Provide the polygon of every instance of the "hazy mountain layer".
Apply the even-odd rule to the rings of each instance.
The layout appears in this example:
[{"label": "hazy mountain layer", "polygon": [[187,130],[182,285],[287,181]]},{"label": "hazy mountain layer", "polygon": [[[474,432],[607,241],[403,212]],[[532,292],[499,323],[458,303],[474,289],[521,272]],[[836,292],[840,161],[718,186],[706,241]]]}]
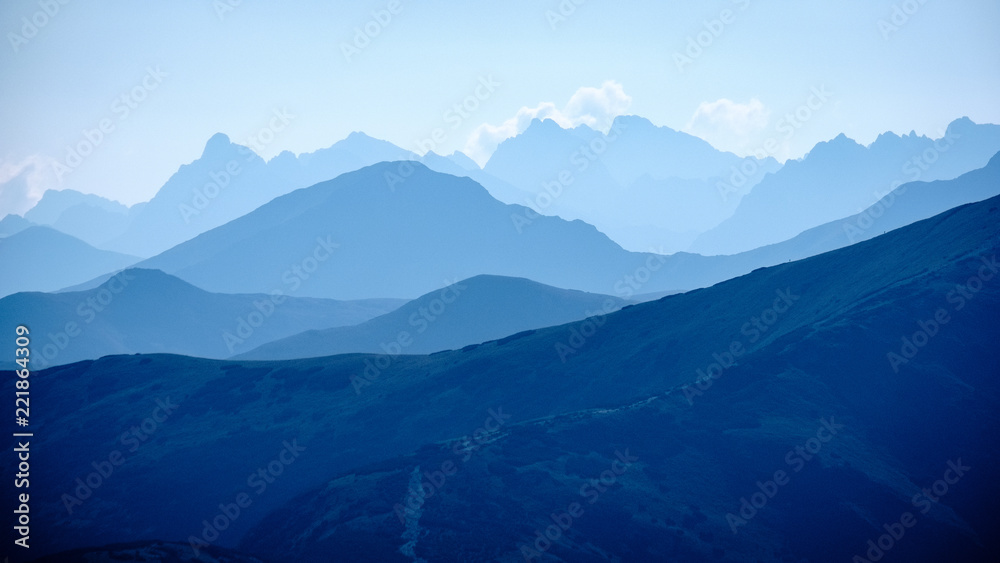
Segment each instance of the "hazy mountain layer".
[{"label": "hazy mountain layer", "polygon": [[801,160],[787,162],[781,170],[765,178],[742,200],[732,217],[700,236],[690,247],[690,251],[708,255],[736,253],[785,240],[805,230],[864,210],[902,184],[914,181],[928,181],[954,178],[966,172],[983,167],[1000,149],[1000,126],[989,124],[976,125],[966,117],[951,123],[942,138],[934,139],[912,133],[901,137],[891,133],[882,134],[870,145],[865,147],[842,135],[830,141],[818,144]]},{"label": "hazy mountain layer", "polygon": [[52,291],[83,282],[105,273],[122,269],[140,260],[136,257],[97,249],[83,241],[48,227],[32,226],[0,239],[0,260],[5,266],[4,274],[0,279],[0,297],[23,291]]},{"label": "hazy mountain layer", "polygon": [[562,324],[595,315],[616,311],[628,303],[620,298],[551,287],[525,279],[483,275],[461,281],[431,292],[388,313],[358,325],[306,332],[271,342],[239,355],[237,359],[267,360],[304,358],[356,352],[422,354],[457,348],[503,337],[527,330]]},{"label": "hazy mountain layer", "polygon": [[[252,349],[261,344],[306,330],[357,324],[395,309],[403,301],[390,299],[339,301],[270,294],[212,294],[157,270],[129,269],[117,274],[92,290],[49,294],[32,292],[13,295],[0,299],[1,328],[11,334],[19,323],[27,323],[36,336],[33,357],[36,369],[114,354],[151,353],[172,353],[211,358],[223,358]],[[1,365],[12,367],[13,358],[4,358]]]},{"label": "hazy mountain layer", "polygon": [[[907,513],[916,519],[896,548],[902,559],[948,553],[961,560],[994,560],[1000,548],[991,532],[999,524],[990,500],[1000,494],[989,455],[998,446],[997,331],[1000,197],[947,212],[842,250],[762,270],[708,288],[626,308],[613,314],[432,356],[353,355],[279,362],[213,361],[166,355],[108,357],[36,373],[32,397],[41,405],[32,450],[33,530],[40,553],[142,537],[211,543],[261,556],[326,561],[332,548],[352,559],[390,560],[403,550],[428,560],[468,557],[470,553],[516,558],[553,513],[569,512],[574,501],[586,509],[548,550],[572,561],[613,554],[627,560],[672,555],[681,560],[851,559]],[[439,468],[447,479],[400,521],[393,507]],[[250,501],[233,520],[213,531],[215,519],[239,499]],[[581,487],[601,477],[608,482],[592,505]],[[919,497],[922,488],[948,486],[941,504]],[[741,506],[743,498],[758,505],[755,512]],[[372,361],[386,366],[365,376]],[[948,462],[971,468],[958,475]]]}]

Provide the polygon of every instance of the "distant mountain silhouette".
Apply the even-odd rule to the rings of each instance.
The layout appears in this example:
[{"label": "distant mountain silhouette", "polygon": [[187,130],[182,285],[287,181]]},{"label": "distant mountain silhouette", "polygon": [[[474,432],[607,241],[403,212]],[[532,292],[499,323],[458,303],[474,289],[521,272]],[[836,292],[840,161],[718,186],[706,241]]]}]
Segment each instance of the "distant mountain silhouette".
[{"label": "distant mountain silhouette", "polygon": [[626,252],[589,224],[533,215],[525,207],[503,205],[472,180],[433,172],[421,164],[406,161],[380,163],[283,196],[242,217],[143,262],[142,267],[160,269],[208,290],[220,292],[265,292],[283,288],[298,295],[347,299],[381,296],[413,298],[457,280],[483,274],[523,277],[553,286],[623,296],[618,290],[639,271],[644,292],[685,288],[644,266],[660,259],[652,255]]},{"label": "distant mountain silhouette", "polygon": [[23,291],[52,291],[87,280],[104,273],[118,270],[137,262],[139,258],[109,251],[99,250],[76,238],[48,227],[33,226],[0,239],[0,263],[5,264],[4,276],[0,276],[0,297]]},{"label": "distant mountain silhouette", "polygon": [[1000,152],[984,168],[966,173],[953,180],[941,180],[930,182],[913,182],[902,185],[860,213],[826,223],[808,230],[788,240],[732,255],[702,257],[697,255],[677,254],[666,263],[671,266],[685,256],[689,258],[685,267],[700,274],[694,287],[705,284],[710,279],[722,280],[762,267],[805,258],[847,246],[930,217],[960,205],[984,200],[1000,194]]},{"label": "distant mountain silhouette", "polygon": [[469,171],[476,171],[480,170],[479,165],[464,153],[460,151],[456,151],[451,154],[444,157],[448,159]]},{"label": "distant mountain silhouette", "polygon": [[688,250],[702,254],[732,254],[779,242],[815,226],[853,214],[868,207],[900,184],[917,180],[926,181],[954,178],[965,172],[983,167],[1000,149],[1000,126],[991,124],[977,125],[966,117],[950,124],[944,137],[933,139],[912,133],[901,137],[891,133],[881,134],[871,146],[865,147],[842,135],[830,141],[818,144],[801,160],[787,162],[781,170],[761,181],[741,200],[735,213],[721,224],[698,237]]},{"label": "distant mountain silhouette", "polygon": [[[224,134],[217,134],[209,139],[201,156],[196,160],[179,168],[149,202],[131,207],[127,216],[98,205],[89,199],[68,206],[65,192],[53,192],[28,213],[45,219],[44,223],[107,248],[146,257],[151,256],[243,215],[279,196],[382,161],[418,160],[435,170],[456,175],[472,177],[491,190],[501,194],[513,192],[514,188],[482,172],[471,159],[459,151],[446,157],[431,153],[422,158],[389,142],[376,139],[357,131],[329,147],[296,156],[286,151],[266,162],[248,147],[234,143]],[[73,193],[88,198],[98,196]]]},{"label": "distant mountain silhouette", "polygon": [[226,135],[218,134],[210,138],[201,157],[192,163],[182,166],[141,210],[135,214],[126,231],[108,244],[109,248],[144,256],[150,256],[245,214],[283,194],[380,161],[410,158],[412,154],[387,142],[377,140],[360,133],[352,134],[328,148],[297,156],[285,151],[267,163],[247,147],[233,143]]},{"label": "distant mountain silhouette", "polygon": [[128,224],[130,209],[121,203],[100,196],[68,190],[47,190],[35,206],[25,213],[24,218],[36,224],[50,226],[62,232],[78,238],[91,245],[100,248],[106,242],[122,233]]},{"label": "distant mountain silhouette", "polygon": [[[413,175],[393,192],[386,184],[384,174],[396,172],[400,163],[380,164],[286,196],[234,222],[142,263],[142,267],[159,268],[212,291],[253,293],[295,287],[297,294],[332,298],[403,297],[429,292],[447,282],[485,273],[534,279],[544,284],[629,298],[640,293],[683,290],[704,287],[765,267],[837,249],[927,217],[955,205],[981,200],[996,194],[1000,160],[994,159],[988,168],[951,181],[904,184],[898,192],[857,215],[841,218],[782,242],[733,255],[707,256],[683,252],[665,256],[625,252],[587,224],[537,216],[519,230],[510,217],[525,218],[524,208],[499,204],[473,182],[435,173],[413,163]],[[316,240],[326,236],[338,244],[353,240],[351,250],[343,243],[305,279],[288,269],[322,247]],[[365,256],[385,256],[387,270],[375,270]],[[376,225],[395,225],[393,230],[408,234],[394,237]],[[377,213],[380,220],[366,219],[360,210]],[[336,274],[340,271],[361,272],[350,279]],[[476,248],[491,248],[488,254],[478,253]],[[251,276],[238,275],[244,271],[257,272]],[[655,271],[644,268],[649,260]],[[385,271],[401,273],[386,277]]]},{"label": "distant mountain silhouette", "polygon": [[16,214],[9,214],[0,219],[0,237],[6,237],[24,230],[35,225],[35,224]]},{"label": "distant mountain silhouette", "polygon": [[85,194],[72,189],[60,190],[50,190],[44,192],[41,199],[29,210],[24,214],[24,218],[37,224],[46,225],[54,225],[66,211],[78,206],[87,206],[94,207],[109,213],[124,215],[128,215],[128,207],[118,202],[93,194]]},{"label": "distant mountain silhouette", "polygon": [[587,221],[627,248],[635,250],[664,246],[670,251],[686,248],[696,235],[718,224],[732,214],[743,195],[766,174],[781,167],[772,157],[764,160],[750,159],[750,178],[723,195],[717,184],[727,181],[745,161],[735,154],[719,151],[699,138],[664,127],[657,127],[639,116],[622,116],[615,119],[607,135],[582,125],[572,129],[563,129],[551,120],[534,120],[524,132],[501,143],[484,168],[484,172],[514,186],[524,194],[495,194],[502,201],[527,205],[545,214]]},{"label": "distant mountain silhouette", "polygon": [[624,300],[606,295],[559,289],[521,278],[482,275],[461,281],[413,300],[393,311],[358,325],[306,332],[271,342],[239,355],[237,359],[268,360],[316,357],[355,352],[374,353],[392,353],[395,349],[407,354],[423,354],[449,349],[455,349],[511,335],[522,331],[567,323],[598,314],[611,313],[628,303]]},{"label": "distant mountain silhouette", "polygon": [[[19,323],[28,323],[36,336],[33,358],[36,369],[114,354],[151,353],[172,353],[211,358],[222,358],[252,349],[261,344],[307,330],[357,324],[396,309],[403,301],[388,299],[342,301],[258,294],[229,295],[209,293],[157,270],[126,269],[92,290],[52,294],[29,292],[0,298],[0,317],[6,330],[11,334]],[[3,359],[2,365],[12,367],[12,359]]]},{"label": "distant mountain silhouette", "polygon": [[[628,307],[604,317],[552,327],[464,350],[425,356],[393,356],[358,394],[350,382],[380,356],[354,355],[275,362],[216,361],[165,355],[111,357],[36,372],[31,397],[44,405],[44,429],[32,438],[32,533],[50,540],[37,555],[82,546],[115,543],[137,535],[190,541],[243,492],[253,504],[218,532],[219,543],[263,559],[304,561],[398,559],[404,544],[425,561],[514,558],[575,501],[583,509],[546,550],[550,558],[646,560],[851,560],[908,511],[917,519],[892,551],[899,560],[994,561],[1000,552],[995,505],[1000,486],[990,470],[1000,416],[1000,357],[996,353],[1000,292],[996,256],[1000,251],[1000,197],[961,207],[837,251],[765,269],[707,288]],[[84,482],[116,448],[126,458],[96,490]],[[170,411],[134,450],[121,440],[122,431]],[[947,477],[948,495],[939,505],[917,495]],[[255,486],[247,477],[275,460],[276,477]],[[425,490],[414,510],[397,512],[416,487]],[[3,393],[13,393],[13,374],[3,375]],[[5,456],[0,467],[13,472],[15,457]],[[14,488],[0,492],[10,507]]]}]

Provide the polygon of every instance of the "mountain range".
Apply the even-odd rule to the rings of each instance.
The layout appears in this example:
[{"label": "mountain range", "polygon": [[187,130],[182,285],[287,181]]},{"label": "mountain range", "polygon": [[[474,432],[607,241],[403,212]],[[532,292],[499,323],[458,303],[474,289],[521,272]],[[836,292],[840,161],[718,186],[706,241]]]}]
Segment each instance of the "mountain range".
[{"label": "mountain range", "polygon": [[479,275],[431,292],[405,304],[393,311],[355,326],[309,331],[264,344],[248,352],[238,355],[236,359],[267,360],[305,358],[357,352],[381,354],[425,354],[477,344],[529,330],[562,324],[616,311],[628,303],[617,297],[556,288],[521,278]]},{"label": "mountain range", "polygon": [[[867,148],[842,136],[818,145],[802,159],[789,161],[787,169],[772,158],[742,157],[715,149],[705,141],[667,127],[657,127],[640,116],[621,116],[611,121],[607,134],[584,125],[566,130],[550,120],[534,120],[525,131],[501,143],[482,170],[460,151],[446,157],[430,152],[422,156],[357,131],[326,149],[296,156],[286,151],[266,162],[251,150],[220,133],[209,139],[200,158],[179,168],[151,200],[128,208],[107,199],[70,190],[47,192],[25,216],[31,223],[50,226],[99,248],[147,258],[239,217],[284,194],[383,161],[416,160],[435,171],[473,179],[503,203],[523,205],[537,213],[587,221],[629,251],[672,253],[686,250],[706,255],[731,254],[786,240],[809,228],[858,212],[906,181],[949,179],[984,165],[1000,148],[1000,126],[975,124],[965,117],[950,124],[942,139],[885,133]],[[2,229],[9,233],[25,227],[8,222]]]},{"label": "mountain range", "polygon": [[[114,354],[155,353],[165,352],[210,358],[223,358],[252,349],[261,344],[306,330],[358,324],[393,310],[404,302],[392,299],[369,299],[357,301],[340,301],[273,294],[212,294],[157,270],[132,268],[121,271],[97,287],[89,290],[57,293],[22,292],[0,299],[0,317],[3,329],[13,334],[17,324],[30,318],[30,328],[36,335],[34,360],[36,369]],[[4,367],[12,367],[13,359],[3,361]]]},{"label": "mountain range", "polygon": [[55,291],[72,284],[79,283],[103,274],[119,270],[140,260],[136,257],[97,249],[78,239],[49,227],[31,226],[0,239],[0,258],[7,267],[0,281],[0,297],[21,291]]},{"label": "mountain range", "polygon": [[[212,292],[266,292],[279,288],[298,295],[344,299],[384,296],[414,298],[452,282],[482,274],[524,277],[546,285],[618,295],[616,285],[660,259],[657,255],[626,252],[589,224],[534,214],[523,206],[501,204],[473,180],[434,172],[418,163],[403,161],[380,163],[280,197],[246,215],[140,263],[142,267],[162,270]],[[683,289],[653,272],[643,291]]]},{"label": "mountain range", "polygon": [[482,171],[517,188],[521,194],[497,194],[503,202],[527,205],[537,212],[589,222],[627,249],[640,251],[663,247],[667,253],[685,249],[695,235],[715,226],[733,213],[741,197],[768,173],[782,167],[773,158],[747,159],[752,171],[741,186],[723,198],[716,186],[745,163],[737,155],[716,150],[702,139],[665,127],[657,127],[639,116],[621,116],[613,120],[606,134],[583,125],[565,130],[551,120],[533,120],[524,132],[501,143],[485,165]]},{"label": "mountain range", "polygon": [[732,254],[783,241],[813,227],[857,213],[865,209],[902,184],[913,181],[929,181],[954,178],[966,172],[983,167],[1000,149],[1000,125],[976,124],[966,117],[951,123],[941,138],[933,139],[913,133],[901,136],[886,132],[868,146],[861,145],[842,134],[831,141],[819,143],[803,159],[787,162],[781,170],[765,178],[741,199],[733,215],[714,228],[698,236],[688,250],[705,255]]},{"label": "mountain range", "polygon": [[[623,308],[615,313],[430,356],[394,356],[359,389],[351,382],[380,356],[350,355],[276,362],[218,361],[166,355],[116,356],[39,371],[32,397],[44,405],[32,445],[33,534],[51,551],[108,544],[143,537],[233,548],[260,559],[327,561],[332,550],[347,560],[520,560],[532,548],[545,560],[756,560],[848,560],[893,531],[896,559],[992,560],[1000,551],[994,531],[1000,522],[990,500],[1000,494],[990,458],[998,445],[997,329],[1000,196],[957,208],[837,251],[764,269],[705,288]],[[140,441],[128,429],[159,415]],[[2,384],[11,393],[14,376]]]},{"label": "mountain range", "polygon": [[[251,214],[142,263],[144,267],[163,269],[200,286],[223,292],[267,291],[264,282],[278,283],[278,271],[290,272],[288,257],[281,249],[298,247],[305,258],[324,236],[356,242],[335,249],[302,286],[303,294],[337,298],[360,298],[375,295],[409,296],[439,288],[444,280],[454,281],[483,273],[532,279],[553,286],[631,298],[637,293],[705,287],[753,270],[833,250],[941,212],[957,205],[981,200],[1000,193],[1000,158],[994,158],[985,168],[950,181],[907,183],[860,213],[822,225],[784,242],[733,255],[707,256],[680,252],[667,256],[626,252],[584,222],[534,215],[527,208],[500,204],[472,181],[436,173],[414,164],[403,189],[395,190],[384,182],[385,173],[394,173],[400,163],[383,163],[280,198]],[[371,227],[390,223],[409,236],[400,243]],[[375,271],[363,256],[380,256],[387,261]],[[349,279],[336,276],[337,270],[357,273]],[[384,271],[406,272],[406,276],[384,276]],[[258,272],[249,278],[236,274],[245,271]],[[477,253],[476,248],[491,248],[488,254]],[[412,284],[426,279],[422,286]]]}]

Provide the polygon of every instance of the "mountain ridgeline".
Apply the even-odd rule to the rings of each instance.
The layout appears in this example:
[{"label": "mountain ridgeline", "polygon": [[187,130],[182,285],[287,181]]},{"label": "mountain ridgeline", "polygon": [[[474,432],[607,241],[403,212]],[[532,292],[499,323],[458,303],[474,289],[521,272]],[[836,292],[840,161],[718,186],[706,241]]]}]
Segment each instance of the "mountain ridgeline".
[{"label": "mountain ridgeline", "polygon": [[612,296],[559,289],[521,278],[480,275],[436,290],[407,303],[396,310],[356,326],[309,331],[262,345],[237,357],[237,359],[270,360],[315,357],[357,352],[424,354],[472,345],[509,336],[524,331],[562,324],[616,311],[628,302]]},{"label": "mountain ridgeline", "polygon": [[[1000,358],[996,353],[1000,307],[1000,196],[949,211],[836,251],[763,269],[705,288],[623,308],[608,314],[431,356],[378,354],[266,362],[198,359],[171,355],[114,356],[40,371],[32,397],[45,406],[32,447],[32,538],[48,552],[148,538],[233,549],[264,560],[327,561],[332,553],[346,560],[601,560],[823,560],[880,559],[888,549],[899,560],[995,561],[1000,545],[994,533],[1000,521],[991,501],[1000,494],[992,457],[998,445]],[[381,366],[360,389],[351,382],[375,361]],[[155,416],[143,442],[128,430]],[[12,392],[14,376],[5,376],[5,392]]]}]

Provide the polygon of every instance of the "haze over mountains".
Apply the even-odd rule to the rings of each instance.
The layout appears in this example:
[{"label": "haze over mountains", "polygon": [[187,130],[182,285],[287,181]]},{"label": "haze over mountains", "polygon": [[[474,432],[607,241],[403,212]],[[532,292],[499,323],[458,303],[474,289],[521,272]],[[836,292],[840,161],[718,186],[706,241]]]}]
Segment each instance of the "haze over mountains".
[{"label": "haze over mountains", "polygon": [[129,208],[101,197],[69,190],[46,192],[36,206],[25,214],[25,219],[41,225],[49,225],[98,247],[148,257],[249,212],[278,196],[378,162],[401,160],[420,160],[435,170],[458,175],[471,175],[486,186],[503,191],[510,189],[503,182],[485,175],[472,160],[460,153],[444,156],[428,153],[422,157],[389,143],[356,132],[328,148],[296,156],[286,151],[266,162],[249,148],[233,142],[224,133],[209,138],[201,157],[183,166],[162,186],[151,200]]},{"label": "haze over mountains", "polygon": [[[284,152],[267,162],[221,133],[210,138],[200,158],[179,168],[150,201],[128,208],[104,198],[79,192],[50,190],[24,217],[33,223],[51,226],[99,248],[147,258],[243,215],[282,195],[382,161],[419,160],[434,171],[472,178],[502,202],[523,205],[542,214],[586,221],[629,250],[671,253],[688,249],[701,254],[730,254],[786,240],[807,229],[857,212],[873,203],[898,183],[915,180],[947,179],[984,165],[1000,148],[1000,126],[975,124],[966,118],[954,121],[940,141],[914,135],[883,134],[868,148],[842,137],[820,144],[801,160],[791,161],[788,170],[771,158],[757,160],[719,151],[701,139],[664,127],[658,127],[639,116],[620,116],[611,123],[608,135],[583,125],[565,130],[550,120],[534,120],[524,132],[501,143],[482,170],[461,152],[446,157],[430,152],[423,156],[357,132],[327,148],[297,156]],[[25,226],[8,221],[3,230],[13,232]],[[758,189],[753,189],[769,174],[773,175]]]},{"label": "haze over mountains", "polygon": [[[842,218],[784,242],[729,256],[703,256],[681,252],[668,256],[626,252],[587,224],[534,215],[527,208],[499,203],[472,181],[435,173],[417,164],[382,163],[279,198],[242,218],[141,263],[142,267],[161,269],[206,289],[222,292],[266,292],[276,288],[295,289],[296,294],[341,299],[361,298],[373,295],[416,296],[456,280],[484,273],[526,278],[558,287],[629,297],[639,293],[705,287],[759,268],[832,250],[961,204],[996,195],[999,160],[994,159],[988,169],[964,179],[927,185],[906,184],[892,203],[878,202],[858,215]],[[384,174],[395,174],[402,165],[413,172],[403,183],[389,186]],[[316,263],[314,272],[297,271],[316,252],[329,257]],[[387,222],[406,236],[392,237],[379,226]],[[377,255],[385,263],[373,264],[368,257]],[[295,248],[300,257],[289,255],[288,248]]]},{"label": "haze over mountains", "polygon": [[[47,225],[97,247],[101,246],[124,230],[129,220],[130,208],[106,198],[92,194],[86,194],[73,190],[47,190],[37,204],[24,214],[24,219],[39,225]],[[134,211],[139,211],[142,205],[133,207]]]},{"label": "haze over mountains", "polygon": [[809,228],[856,213],[866,208],[902,183],[919,180],[951,179],[963,173],[983,167],[1000,149],[1000,126],[991,124],[976,125],[965,117],[951,123],[942,137],[937,140],[911,133],[901,137],[891,133],[882,134],[867,148],[841,135],[831,141],[820,143],[801,160],[788,162],[780,171],[766,178],[741,200],[734,214],[716,227],[698,237],[689,251],[705,254],[732,254],[783,241]]},{"label": "haze over mountains", "polygon": [[[955,209],[838,251],[762,270],[703,289],[627,308],[602,318],[553,327],[468,349],[429,356],[396,356],[358,393],[349,382],[378,356],[353,355],[269,363],[202,360],[176,356],[118,356],[51,369],[38,374],[43,432],[35,437],[38,497],[33,506],[34,530],[48,551],[148,537],[180,542],[204,536],[207,523],[242,492],[253,500],[212,542],[265,559],[328,560],[331,548],[350,559],[437,560],[441,557],[517,560],[544,527],[576,501],[585,510],[545,550],[549,557],[700,560],[721,559],[850,560],[909,510],[920,528],[908,529],[892,556],[991,560],[1000,550],[993,532],[1000,523],[990,500],[1000,493],[991,465],[998,443],[996,320],[1000,302],[996,257],[1000,249],[1000,197]],[[79,504],[68,504],[100,453],[121,449],[126,460]],[[156,399],[176,405],[148,440],[132,451],[118,437],[158,408]],[[941,503],[911,500],[946,474],[951,464],[966,467]],[[280,458],[283,474],[258,488],[246,476]],[[741,512],[741,502],[775,480],[781,481],[753,513]],[[432,490],[400,518],[396,510],[424,480]],[[615,478],[593,496],[580,488],[614,467]],[[922,342],[898,364],[888,355],[905,349],[907,338]],[[924,340],[914,338],[930,318],[938,324]]]},{"label": "haze over mountains", "polygon": [[518,188],[524,194],[496,195],[502,201],[527,205],[539,213],[558,215],[567,219],[581,219],[592,224],[628,249],[641,251],[664,246],[670,252],[684,249],[692,236],[684,233],[702,232],[716,225],[731,214],[742,196],[768,172],[776,171],[780,166],[772,157],[759,161],[753,157],[754,170],[743,186],[724,200],[716,186],[742,164],[743,159],[733,154],[719,151],[699,138],[664,127],[657,127],[639,116],[622,116],[614,119],[607,135],[583,125],[567,130],[550,120],[534,120],[523,133],[501,143],[483,168],[485,172]]},{"label": "haze over mountains", "polygon": [[137,262],[139,258],[118,253],[97,249],[80,240],[49,227],[32,226],[0,239],[0,259],[9,266],[0,279],[0,297],[20,291],[55,291],[68,285],[81,282],[111,271],[116,271]]},{"label": "haze over mountains", "polygon": [[[481,274],[525,277],[544,284],[599,293],[615,293],[617,285],[658,256],[626,252],[593,227],[582,222],[531,214],[526,207],[500,204],[472,180],[433,172],[420,164],[407,161],[377,164],[278,198],[248,214],[141,263],[142,267],[160,269],[210,291],[231,292],[267,292],[280,287],[299,295],[348,299],[374,295],[414,298],[448,283]],[[653,273],[643,287],[643,292],[677,289],[670,280]]]},{"label": "haze over mountains", "polygon": [[628,303],[618,297],[559,289],[521,278],[481,275],[455,283],[417,298],[393,311],[358,325],[305,332],[262,345],[236,357],[245,360],[272,360],[317,357],[348,353],[388,353],[425,354],[477,344],[529,330],[552,326],[616,311]]},{"label": "haze over mountains", "polygon": [[[391,299],[369,299],[357,301],[339,301],[266,294],[212,294],[159,271],[133,268],[125,270],[93,290],[58,293],[21,293],[0,299],[0,316],[4,329],[13,332],[20,319],[31,318],[31,329],[39,335],[35,356],[37,369],[115,354],[167,352],[209,358],[225,358],[267,342],[307,330],[358,324],[393,310],[404,302]],[[11,369],[13,360],[4,360],[3,366]]]},{"label": "haze over mountains", "polygon": [[[1000,127],[956,120],[943,140],[885,134],[867,148],[841,136],[782,166],[718,151],[699,139],[632,117],[620,117],[609,134],[537,120],[522,134],[503,142],[483,170],[462,153],[417,155],[357,132],[322,152],[264,160],[220,134],[210,140],[201,158],[179,170],[151,202],[129,208],[79,191],[50,192],[25,216],[0,220],[0,259],[31,265],[1,279],[0,316],[7,331],[30,321],[39,410],[33,515],[47,553],[58,559],[135,556],[189,559],[221,509],[245,492],[253,501],[211,541],[230,560],[326,560],[332,549],[353,560],[520,560],[534,548],[539,560],[798,560],[851,559],[953,462],[975,467],[942,505],[931,505],[897,556],[990,560],[1000,549],[989,533],[1000,521],[986,501],[1000,492],[989,470],[998,421],[996,252],[1000,249]],[[822,427],[842,430],[799,466],[786,459]],[[547,544],[536,535],[583,497],[584,513]],[[792,478],[751,513],[740,503],[776,478],[776,467]],[[590,503],[581,486],[622,462],[626,469]],[[292,478],[255,482],[251,472],[276,460]],[[665,241],[651,253],[626,250],[604,231],[624,240]],[[719,186],[747,162],[757,171],[733,190]],[[540,200],[537,180],[553,174],[562,187]],[[666,250],[695,238],[706,255]],[[410,490],[428,481],[435,492],[415,500]],[[207,175],[219,190],[210,198],[197,184]],[[158,253],[146,258],[101,249],[111,247]],[[121,429],[143,428],[147,419],[158,423],[140,438]],[[642,303],[648,294],[686,292]]]},{"label": "haze over mountains", "polygon": [[[553,285],[627,297],[641,293],[702,287],[759,268],[841,247],[956,206],[995,195],[996,178],[985,172],[956,184],[938,184],[917,188],[903,198],[889,193],[861,213],[829,222],[783,242],[728,256],[705,257],[683,253],[653,258],[653,271],[637,273],[650,276],[640,284],[628,278],[643,268],[642,255],[623,252],[594,229],[549,217],[540,218],[528,208],[502,206],[473,183],[476,203],[464,198],[459,221],[423,221],[448,205],[445,192],[425,189],[428,184],[451,177],[438,175],[410,162],[381,164],[382,176],[376,170],[365,176],[371,189],[355,187],[357,199],[349,201],[345,192],[324,203],[339,209],[319,218],[312,206],[326,197],[327,188],[316,187],[277,200],[216,232],[204,235],[143,263],[144,267],[162,269],[217,292],[255,293],[284,288],[310,296],[353,299],[384,296],[387,290],[392,297],[412,298],[452,280],[485,273],[527,277]],[[17,249],[33,256],[66,257],[59,265],[35,259],[36,266],[8,275],[0,296],[22,291],[51,291],[65,288],[92,289],[107,279],[107,274],[137,262],[137,258],[101,251],[58,232],[39,238],[37,230],[23,232],[32,223],[10,215],[2,223],[21,238],[6,241],[9,249]],[[363,261],[366,252],[391,257],[402,253],[409,272],[419,272],[419,282],[412,284],[400,278],[382,287],[357,280],[352,289],[315,281],[329,274],[304,272],[289,256],[285,241],[296,240],[299,262],[313,260],[309,252],[329,253],[316,241],[326,240],[332,251],[341,243],[328,238],[336,227],[362,240],[362,246],[348,253],[349,260]],[[425,249],[404,252],[382,233],[365,236],[382,218],[380,191],[391,193],[407,182],[401,172],[425,179],[410,183],[409,197],[421,214],[410,213],[409,202],[396,207],[402,232],[419,233],[427,241]],[[472,259],[464,270],[454,276],[447,264],[457,259],[437,252],[435,244],[440,237],[466,240],[468,232],[481,230],[482,224],[469,220],[485,213],[494,215],[483,244],[495,245],[500,236],[509,252],[506,258],[499,255]],[[279,228],[288,207],[299,205],[290,213],[312,213],[312,220],[294,224],[262,245],[244,239]],[[582,258],[566,265],[569,270],[549,277],[557,269],[540,248],[549,248],[556,263],[574,254]],[[525,263],[518,249],[527,235],[538,256],[534,263]],[[451,158],[428,155],[442,167],[460,168]],[[237,273],[246,269],[267,275],[249,281]],[[477,254],[458,245],[453,256]],[[349,206],[356,211],[349,220],[338,220]],[[88,204],[74,204],[66,209],[97,208]],[[50,202],[48,216],[62,214]],[[902,185],[898,195],[902,196],[915,183]],[[503,221],[496,214],[503,207],[509,214]],[[427,260],[414,260],[422,251],[429,255]],[[61,199],[72,202],[77,196],[66,194]],[[215,262],[216,252],[229,261]],[[858,154],[871,150],[854,145]],[[343,258],[332,252],[333,264]],[[198,261],[206,262],[200,275]],[[574,269],[587,275],[568,274]],[[78,261],[86,266],[71,267]],[[906,203],[893,210],[898,201]],[[48,220],[44,214],[34,217]]]}]

